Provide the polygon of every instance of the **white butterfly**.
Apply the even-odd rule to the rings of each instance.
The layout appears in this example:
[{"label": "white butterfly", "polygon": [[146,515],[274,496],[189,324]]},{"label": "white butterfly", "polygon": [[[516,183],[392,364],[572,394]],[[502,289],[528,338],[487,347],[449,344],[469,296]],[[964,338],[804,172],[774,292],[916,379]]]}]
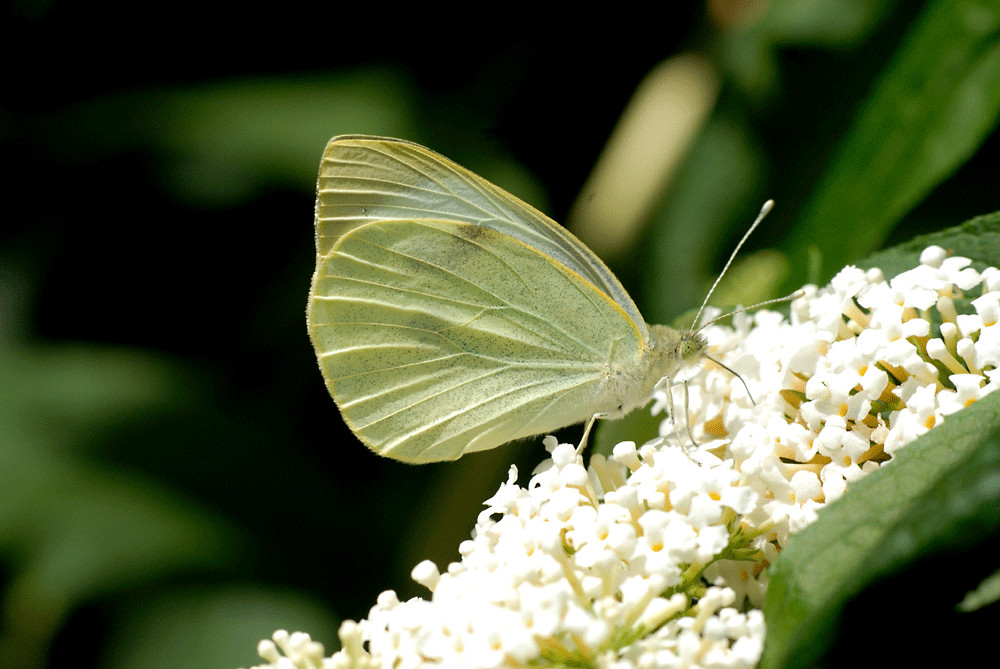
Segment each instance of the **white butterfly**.
[{"label": "white butterfly", "polygon": [[[705,358],[706,339],[695,329],[682,332],[663,325],[647,325],[623,286],[598,257],[567,231],[533,207],[437,153],[409,141],[369,136],[339,136],[329,140],[321,164],[315,213],[317,258],[307,309],[308,328],[326,384],[349,427],[369,447],[382,455],[410,462],[449,460],[526,436],[547,433],[570,424],[624,414],[649,400],[656,383]],[[770,207],[767,203],[754,228]]]}]

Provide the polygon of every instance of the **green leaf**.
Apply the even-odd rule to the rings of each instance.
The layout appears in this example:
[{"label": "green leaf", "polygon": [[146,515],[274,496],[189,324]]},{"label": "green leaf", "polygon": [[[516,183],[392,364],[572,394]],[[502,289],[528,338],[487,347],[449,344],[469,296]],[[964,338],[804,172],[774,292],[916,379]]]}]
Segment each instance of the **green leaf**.
[{"label": "green leaf", "polygon": [[1000,267],[1000,211],[974,218],[961,225],[938,232],[917,237],[905,243],[877,253],[858,263],[859,268],[879,267],[886,277],[890,278],[917,265],[922,251],[932,245],[937,245],[956,255],[968,258],[973,261],[972,266],[981,271],[987,267]]},{"label": "green leaf", "polygon": [[955,415],[897,453],[893,461],[865,479],[853,483],[847,495],[822,510],[819,519],[793,539],[775,564],[764,610],[769,632],[761,667],[808,667],[821,653],[837,628],[838,616],[848,601],[872,582],[903,567],[922,555],[975,539],[972,528],[994,533],[1000,528],[1000,489],[988,483],[1000,475],[1000,393],[991,394]]},{"label": "green leaf", "polygon": [[1000,5],[993,0],[940,0],[929,3],[914,23],[894,57],[863,104],[813,196],[782,247],[800,272],[789,280],[789,291],[806,278],[807,258],[821,253],[822,268],[813,268],[809,280],[824,281],[832,272],[877,248],[900,219],[971,156],[996,125],[1000,109]]}]

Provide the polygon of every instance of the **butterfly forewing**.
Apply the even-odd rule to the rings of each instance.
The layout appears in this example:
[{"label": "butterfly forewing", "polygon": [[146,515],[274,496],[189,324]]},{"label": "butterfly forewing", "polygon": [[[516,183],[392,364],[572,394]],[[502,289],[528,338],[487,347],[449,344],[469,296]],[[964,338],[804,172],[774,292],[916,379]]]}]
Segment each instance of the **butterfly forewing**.
[{"label": "butterfly forewing", "polygon": [[381,220],[352,227],[321,260],[314,278],[309,310],[310,332],[329,388],[350,427],[375,451],[395,458],[419,462],[448,459],[585,420],[600,409],[601,389],[610,367],[634,369],[645,347],[640,331],[612,298],[552,257],[515,238],[492,229],[455,221],[429,219]]},{"label": "butterfly forewing", "polygon": [[358,226],[377,221],[435,219],[488,227],[521,241],[546,256],[556,259],[617,303],[633,322],[644,340],[648,340],[648,331],[639,311],[618,280],[593,253],[555,222],[534,208],[443,156],[417,144],[396,139],[360,136],[334,137],[327,145],[320,170],[316,208],[317,253],[324,257],[342,237]]}]

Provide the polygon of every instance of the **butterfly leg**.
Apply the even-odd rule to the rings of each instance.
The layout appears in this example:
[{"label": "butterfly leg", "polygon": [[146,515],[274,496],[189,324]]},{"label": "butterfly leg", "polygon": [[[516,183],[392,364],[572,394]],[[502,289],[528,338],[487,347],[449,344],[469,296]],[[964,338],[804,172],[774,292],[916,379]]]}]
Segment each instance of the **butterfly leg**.
[{"label": "butterfly leg", "polygon": [[591,430],[596,421],[600,416],[600,414],[594,414],[587,422],[585,429],[580,442],[576,450],[577,455],[580,456],[585,448]]},{"label": "butterfly leg", "polygon": [[667,398],[665,407],[672,427],[676,431],[674,415],[672,388],[673,387],[672,378],[668,376],[669,377],[665,377],[665,384],[664,386]]},{"label": "butterfly leg", "polygon": [[684,393],[684,413],[685,415],[687,432],[692,445],[697,448],[699,446],[698,442],[694,439],[690,418],[689,407],[689,395],[688,382],[686,379],[683,383]]},{"label": "butterfly leg", "polygon": [[666,408],[673,433],[676,435],[677,433],[676,413],[674,404],[673,393],[673,388],[674,386],[672,377],[666,377],[665,389],[667,397]]}]

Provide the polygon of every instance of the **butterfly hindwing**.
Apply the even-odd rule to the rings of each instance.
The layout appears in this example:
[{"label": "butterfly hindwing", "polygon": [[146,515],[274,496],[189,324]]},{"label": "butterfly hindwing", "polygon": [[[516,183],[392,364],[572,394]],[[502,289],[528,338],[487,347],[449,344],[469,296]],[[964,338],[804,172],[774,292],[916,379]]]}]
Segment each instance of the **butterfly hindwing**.
[{"label": "butterfly hindwing", "polygon": [[430,219],[378,220],[357,226],[341,236],[317,266],[309,306],[310,332],[329,388],[350,427],[375,451],[399,459],[413,461],[444,460],[588,419],[595,412],[609,365],[635,368],[644,345],[641,333],[613,299],[558,261],[526,243],[488,227]]}]

